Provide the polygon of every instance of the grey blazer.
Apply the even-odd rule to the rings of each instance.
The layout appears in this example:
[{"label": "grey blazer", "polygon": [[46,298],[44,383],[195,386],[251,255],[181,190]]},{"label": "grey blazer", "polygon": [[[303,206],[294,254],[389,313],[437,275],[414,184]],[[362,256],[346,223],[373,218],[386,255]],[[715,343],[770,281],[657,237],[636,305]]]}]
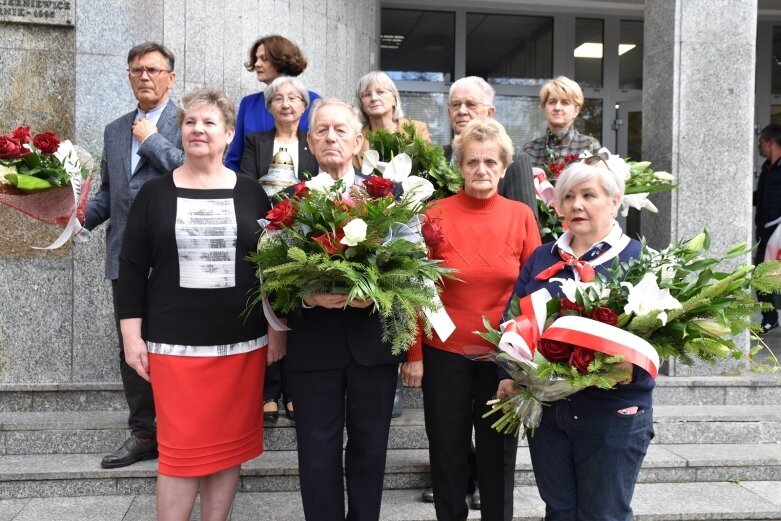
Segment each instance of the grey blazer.
[{"label": "grey blazer", "polygon": [[109,219],[106,237],[106,253],[105,274],[107,279],[113,280],[118,278],[118,261],[123,235],[131,205],[139,189],[147,180],[172,171],[183,163],[184,155],[182,148],[180,129],[176,121],[179,109],[170,99],[157,121],[157,133],[151,134],[140,146],[138,152],[140,159],[134,172],[130,172],[132,127],[137,112],[134,110],[107,125],[104,131],[103,152],[101,160],[101,183],[99,191],[89,202],[86,209],[85,228],[91,230]]},{"label": "grey blazer", "polygon": [[[506,198],[524,203],[532,210],[536,220],[539,220],[538,210],[536,196],[534,190],[532,165],[531,158],[524,152],[520,150],[516,150],[512,162],[508,167],[504,176],[500,181],[498,187],[498,194]],[[452,146],[446,145],[444,148],[444,153],[447,160],[450,161],[452,156]]]}]

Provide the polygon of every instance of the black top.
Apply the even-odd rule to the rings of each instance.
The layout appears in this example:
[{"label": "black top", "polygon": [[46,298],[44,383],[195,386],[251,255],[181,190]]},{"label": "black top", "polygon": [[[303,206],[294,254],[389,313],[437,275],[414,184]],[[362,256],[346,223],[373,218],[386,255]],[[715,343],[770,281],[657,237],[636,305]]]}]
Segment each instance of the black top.
[{"label": "black top", "polygon": [[[247,177],[238,175],[234,189],[203,190],[176,188],[171,173],[147,182],[140,190],[131,208],[121,250],[118,287],[118,315],[119,319],[142,318],[142,336],[147,341],[188,345],[215,345],[237,343],[262,337],[266,332],[266,320],[257,308],[245,318],[243,312],[258,283],[253,266],[246,258],[249,253],[256,250],[260,227],[257,221],[265,216],[270,208],[269,199],[257,182]],[[226,223],[232,236],[234,216],[230,214],[231,205],[235,214],[235,254],[230,249],[234,237],[203,238],[198,231],[198,208],[203,207],[208,214],[213,203],[228,209],[228,215],[216,216]],[[234,259],[235,265],[221,268],[230,273],[214,287],[206,287],[180,270],[196,264],[200,273],[207,277],[210,269],[219,264],[225,265],[225,258]],[[199,247],[180,252],[177,241],[176,225],[180,226],[179,241],[187,240],[190,234]],[[182,209],[186,206],[196,207],[196,212],[189,214],[195,226],[181,223]],[[180,220],[177,224],[177,210],[179,206]]]}]

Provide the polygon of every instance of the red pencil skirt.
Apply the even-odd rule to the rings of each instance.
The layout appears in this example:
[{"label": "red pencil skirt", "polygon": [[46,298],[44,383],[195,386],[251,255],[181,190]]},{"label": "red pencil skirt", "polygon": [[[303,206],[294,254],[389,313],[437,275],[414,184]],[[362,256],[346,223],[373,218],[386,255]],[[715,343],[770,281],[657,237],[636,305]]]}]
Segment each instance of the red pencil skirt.
[{"label": "red pencil skirt", "polygon": [[267,349],[261,348],[248,353],[214,357],[193,357],[149,354],[150,375],[156,409],[159,458],[158,473],[178,477],[195,477],[208,475],[236,466],[261,454],[263,450],[263,387]]}]

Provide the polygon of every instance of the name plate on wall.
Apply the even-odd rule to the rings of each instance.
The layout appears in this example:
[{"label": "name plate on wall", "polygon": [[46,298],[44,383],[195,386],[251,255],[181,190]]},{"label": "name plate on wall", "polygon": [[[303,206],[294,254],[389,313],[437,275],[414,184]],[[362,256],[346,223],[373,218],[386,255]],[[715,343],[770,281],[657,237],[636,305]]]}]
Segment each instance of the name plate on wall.
[{"label": "name plate on wall", "polygon": [[75,0],[0,0],[0,22],[6,22],[41,25],[75,26]]}]

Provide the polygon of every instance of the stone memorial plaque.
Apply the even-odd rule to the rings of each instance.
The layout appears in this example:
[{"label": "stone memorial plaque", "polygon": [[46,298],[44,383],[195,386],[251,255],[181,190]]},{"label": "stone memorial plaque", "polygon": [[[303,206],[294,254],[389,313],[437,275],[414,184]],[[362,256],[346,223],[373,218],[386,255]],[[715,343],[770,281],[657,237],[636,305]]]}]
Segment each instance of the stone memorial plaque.
[{"label": "stone memorial plaque", "polygon": [[6,22],[41,25],[75,26],[75,0],[0,0],[0,22]]}]

